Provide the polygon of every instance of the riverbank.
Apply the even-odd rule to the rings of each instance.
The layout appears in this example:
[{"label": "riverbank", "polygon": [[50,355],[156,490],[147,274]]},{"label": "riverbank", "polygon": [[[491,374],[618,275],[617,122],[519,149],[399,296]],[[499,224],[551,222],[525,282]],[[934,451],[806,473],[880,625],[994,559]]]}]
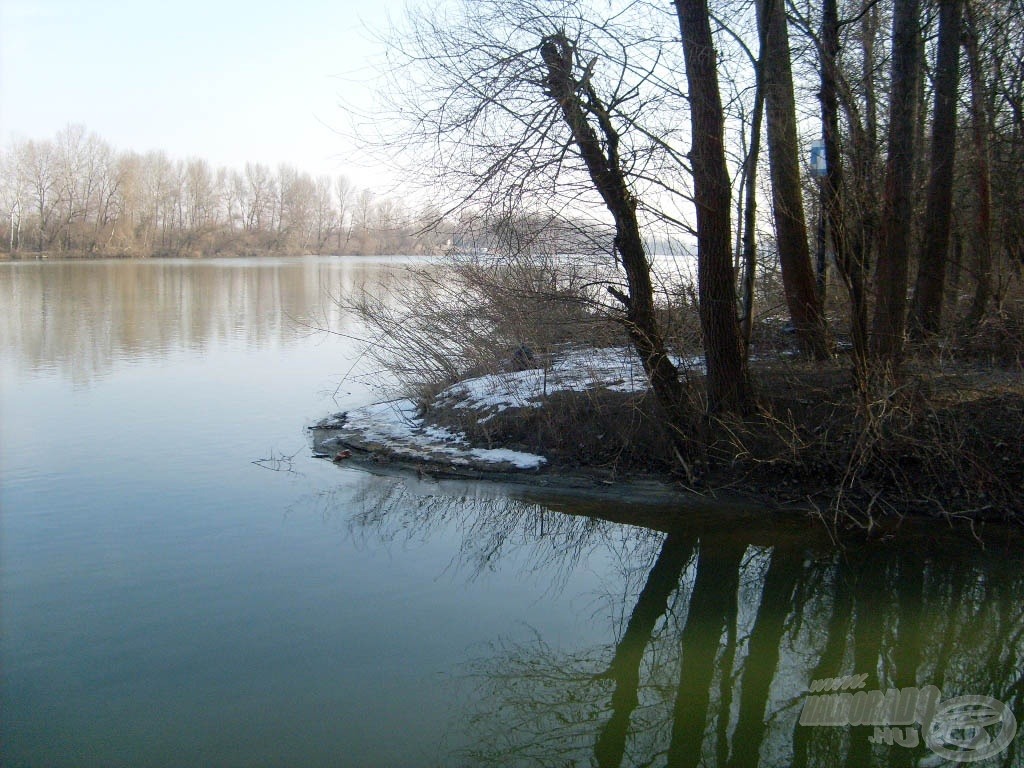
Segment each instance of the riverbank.
[{"label": "riverbank", "polygon": [[220,259],[271,258],[291,258],[305,254],[262,252],[222,252],[211,254],[205,254],[186,252],[173,252],[144,254],[120,252],[102,252],[62,251],[54,252],[0,253],[0,262],[12,262],[105,261],[116,260],[145,262],[178,259],[185,259],[198,261]]},{"label": "riverbank", "polygon": [[176,251],[161,251],[141,252],[117,250],[88,251],[84,250],[63,250],[61,251],[28,251],[0,252],[0,262],[80,261],[123,260],[146,261],[168,259],[195,259],[269,257],[285,257],[299,255],[294,253],[278,253],[267,251],[226,251],[214,253],[203,253],[184,250]]},{"label": "riverbank", "polygon": [[442,247],[418,248],[399,253],[380,253],[357,248],[337,248],[318,253],[303,249],[248,246],[241,244],[231,244],[212,249],[180,247],[176,248],[152,248],[148,249],[114,248],[55,250],[20,250],[10,251],[0,250],[0,262],[83,260],[134,260],[193,259],[197,260],[239,258],[286,258],[306,256],[376,258],[386,259],[435,258],[443,255],[448,251]]},{"label": "riverbank", "polygon": [[[822,366],[790,361],[755,362],[751,370],[759,392],[757,412],[742,419],[697,424],[700,456],[683,466],[674,454],[638,362],[623,348],[565,353],[527,370],[509,370],[467,378],[417,400],[405,399],[352,410],[314,427],[314,449],[327,459],[403,467],[423,475],[488,477],[582,488],[628,487],[689,496],[695,494],[797,509],[860,525],[905,515],[1024,521],[1024,377],[1019,366],[928,360],[909,361],[903,379],[893,384],[885,402],[866,402],[853,391],[848,359]],[[676,360],[697,392],[702,374],[697,360]]]}]

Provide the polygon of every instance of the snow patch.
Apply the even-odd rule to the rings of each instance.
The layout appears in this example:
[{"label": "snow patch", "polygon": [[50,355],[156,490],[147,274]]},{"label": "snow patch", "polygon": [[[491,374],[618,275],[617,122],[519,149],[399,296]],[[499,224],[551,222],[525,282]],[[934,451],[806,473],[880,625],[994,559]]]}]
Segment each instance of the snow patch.
[{"label": "snow patch", "polygon": [[546,459],[538,455],[507,449],[479,449],[471,449],[472,456],[481,461],[492,463],[506,463],[511,464],[519,469],[534,469],[546,463]]},{"label": "snow patch", "polygon": [[[370,405],[349,411],[343,424],[336,428],[328,426],[341,434],[332,439],[339,443],[357,443],[369,450],[385,449],[389,454],[404,460],[440,461],[456,465],[485,464],[500,468],[505,465],[517,469],[536,469],[546,463],[544,456],[506,449],[484,449],[471,447],[462,432],[456,432],[434,425],[424,425],[422,418],[417,415],[416,403],[409,399],[400,399]],[[331,441],[323,443],[326,448]]]},{"label": "snow patch", "polygon": [[[494,373],[461,381],[437,394],[434,405],[441,408],[472,409],[480,423],[509,408],[541,408],[547,395],[564,391],[583,391],[600,388],[623,393],[642,392],[649,386],[645,372],[635,353],[629,348],[588,349],[565,350],[545,368]],[[358,408],[348,412],[343,424],[332,425],[326,421],[322,426],[337,435],[322,444],[357,444],[371,451],[382,451],[404,460],[437,461],[461,466],[488,465],[493,468],[536,469],[548,462],[543,456],[504,448],[490,449],[472,447],[464,433],[424,423],[412,399],[399,399]],[[683,371],[702,368],[700,358],[673,358],[673,362]]]},{"label": "snow patch", "polygon": [[[472,409],[492,414],[511,408],[542,407],[544,398],[559,391],[583,391],[600,388],[618,392],[632,393],[646,390],[649,384],[641,363],[634,352],[627,348],[609,348],[605,349],[576,349],[560,355],[546,368],[494,373],[458,382],[439,393],[436,400],[437,406]],[[681,369],[700,369],[704,363],[698,358],[685,359],[673,356],[673,362]]]}]

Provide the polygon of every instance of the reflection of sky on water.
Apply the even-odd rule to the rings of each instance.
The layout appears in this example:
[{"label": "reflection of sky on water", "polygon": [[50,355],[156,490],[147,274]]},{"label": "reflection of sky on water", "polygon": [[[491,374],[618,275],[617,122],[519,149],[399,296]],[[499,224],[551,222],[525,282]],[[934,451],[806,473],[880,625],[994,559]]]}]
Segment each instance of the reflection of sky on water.
[{"label": "reflection of sky on water", "polygon": [[[635,508],[617,497],[557,498],[536,485],[529,488],[377,476],[310,458],[303,427],[331,411],[373,398],[372,390],[350,378],[335,401],[334,390],[352,363],[346,337],[308,334],[289,319],[317,315],[339,286],[391,280],[369,261],[297,259],[259,261],[0,264],[0,621],[0,729],[6,765],[270,764],[364,765],[743,765],[890,765],[927,756],[869,744],[867,730],[795,725],[810,679],[868,672],[868,687],[934,683],[947,695],[989,694],[1021,713],[1024,622],[1020,536],[988,532],[988,548],[938,539],[939,531],[905,525],[898,541],[836,548],[825,532],[803,521],[768,520],[757,510]],[[270,472],[252,461],[272,455],[292,457]],[[1016,740],[996,765],[1022,765]],[[353,330],[343,316],[328,315],[333,326]]]},{"label": "reflection of sky on water", "polygon": [[[469,716],[459,728],[467,747],[456,754],[469,765],[851,766],[937,764],[922,732],[912,748],[879,742],[871,726],[801,726],[798,720],[813,680],[863,673],[865,691],[937,686],[944,702],[960,695],[986,695],[1020,711],[1024,662],[1024,576],[1018,537],[995,531],[985,552],[975,543],[907,526],[905,542],[848,543],[840,551],[823,531],[808,530],[802,541],[774,534],[770,523],[735,525],[736,518],[722,512],[716,522],[704,509],[689,517],[678,509],[648,508],[644,514],[668,534],[576,514],[582,509],[601,514],[595,502],[526,502],[513,496],[484,499],[425,491],[398,481],[365,487],[366,507],[348,519],[357,534],[381,541],[419,541],[455,523],[462,536],[459,563],[474,572],[511,563],[524,570],[536,567],[565,578],[601,557],[606,569],[594,616],[606,629],[600,643],[566,645],[538,630],[518,639],[500,637],[475,657],[466,678],[474,688]],[[1012,742],[992,764],[1014,766],[1023,764],[1019,748]]]},{"label": "reflection of sky on water", "polygon": [[[357,376],[340,382],[353,363],[348,338],[293,330],[285,313],[320,310],[326,286],[393,280],[388,270],[365,260],[299,259],[262,262],[119,262],[0,265],[0,305],[4,310],[0,370],[0,734],[4,765],[92,766],[203,765],[337,765],[342,755],[354,764],[429,765],[464,694],[456,674],[471,651],[498,637],[520,637],[529,625],[570,645],[590,635],[590,605],[601,566],[576,570],[568,582],[553,568],[518,569],[513,558],[497,558],[487,570],[454,568],[463,542],[457,526],[441,524],[423,540],[386,543],[357,533],[348,520],[370,506],[367,488],[390,489],[393,482],[310,458],[304,427],[332,411],[376,396]],[[78,283],[87,294],[121,284],[127,297],[112,305],[88,300],[40,319],[33,314],[57,292],[73,301]],[[218,296],[202,311],[180,312],[174,297],[197,292]],[[271,472],[252,462],[273,455],[290,457],[291,472]],[[162,308],[138,297],[136,285],[169,299]],[[257,328],[234,331],[240,311],[254,318]],[[275,284],[279,297],[240,287]],[[110,328],[131,318],[137,329]]]},{"label": "reflection of sky on water", "polygon": [[198,261],[168,260],[127,261],[123,260],[0,263],[0,302],[5,310],[0,317],[0,351],[17,350],[17,363],[33,370],[55,368],[81,385],[109,373],[112,365],[148,358],[165,358],[176,351],[201,351],[216,346],[229,346],[238,340],[258,348],[268,345],[290,346],[312,329],[326,326],[337,332],[350,331],[351,321],[332,299],[353,288],[396,279],[407,260],[395,259],[386,266],[370,259],[311,257],[290,259],[226,259]]}]

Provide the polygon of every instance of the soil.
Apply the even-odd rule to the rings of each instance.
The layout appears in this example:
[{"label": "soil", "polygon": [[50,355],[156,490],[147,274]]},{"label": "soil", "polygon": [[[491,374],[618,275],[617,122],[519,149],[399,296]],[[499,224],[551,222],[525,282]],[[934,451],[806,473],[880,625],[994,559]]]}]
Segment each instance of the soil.
[{"label": "soil", "polygon": [[[758,363],[751,372],[759,395],[756,411],[742,418],[694,421],[694,443],[700,450],[684,468],[672,451],[657,405],[650,393],[630,394],[599,389],[552,394],[540,408],[511,408],[484,418],[474,411],[423,406],[424,422],[463,432],[474,446],[507,448],[541,454],[549,460],[543,468],[524,472],[478,465],[470,467],[446,465],[443,459],[406,461],[381,447],[341,441],[354,460],[383,469],[397,467],[437,477],[483,477],[556,489],[663,499],[670,497],[714,498],[716,504],[757,504],[810,511],[834,522],[866,527],[907,516],[1024,522],[1024,374],[1020,366],[975,360],[941,364],[931,355],[906,364],[899,380],[876,383],[870,396],[856,391],[848,358],[826,365],[795,362]],[[316,431],[316,445],[332,457],[339,444],[327,442],[338,434],[325,426]],[[692,382],[694,392],[701,391],[700,380]]]}]

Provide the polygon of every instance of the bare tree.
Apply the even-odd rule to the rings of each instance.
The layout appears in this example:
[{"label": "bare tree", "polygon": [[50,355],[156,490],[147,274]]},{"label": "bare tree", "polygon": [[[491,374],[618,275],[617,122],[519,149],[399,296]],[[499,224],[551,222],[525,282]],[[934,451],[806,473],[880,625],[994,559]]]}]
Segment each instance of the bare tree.
[{"label": "bare tree", "polygon": [[750,120],[750,141],[744,158],[739,193],[743,195],[743,200],[737,202],[741,220],[738,226],[740,286],[741,313],[740,318],[740,332],[745,353],[749,352],[753,325],[754,301],[757,261],[757,201],[758,197],[757,174],[759,163],[765,99],[764,62],[767,51],[765,36],[767,30],[762,26],[758,33],[759,43],[757,58],[753,59],[755,82],[754,102]]},{"label": "bare tree", "polygon": [[54,144],[56,161],[59,226],[60,233],[57,245],[63,250],[72,249],[76,223],[86,218],[92,180],[89,165],[86,130],[83,125],[69,125],[57,133]]},{"label": "bare tree", "polygon": [[97,142],[96,172],[94,217],[91,239],[87,245],[89,251],[107,248],[114,235],[116,222],[120,215],[120,209],[118,202],[125,179],[118,156],[106,142]]},{"label": "bare tree", "polygon": [[397,195],[388,199],[378,211],[372,190],[356,190],[346,177],[314,176],[285,164],[273,172],[264,163],[248,162],[242,171],[212,167],[205,158],[172,159],[159,150],[141,154],[114,150],[107,142],[79,125],[69,125],[47,141],[14,141],[0,152],[0,235],[7,250],[19,249],[29,242],[40,252],[52,249],[69,254],[152,256],[156,254],[280,253],[321,252],[334,241],[338,252],[348,251],[355,219],[361,226],[360,253],[372,252],[379,248],[396,254],[430,248],[433,240],[412,229],[407,201]]},{"label": "bare tree", "polygon": [[280,165],[274,187],[276,191],[274,221],[274,249],[285,254],[306,251],[313,237],[313,225],[316,194],[316,186],[310,176],[289,165]]},{"label": "bare tree", "polygon": [[821,300],[816,289],[811,260],[802,195],[794,93],[788,30],[783,0],[759,0],[757,7],[761,37],[764,42],[762,70],[767,122],[767,140],[772,187],[772,197],[777,246],[786,300],[790,315],[805,352],[819,359],[829,359],[830,352]]},{"label": "bare tree", "polygon": [[893,17],[891,87],[883,212],[875,287],[875,307],[872,331],[871,349],[874,357],[895,362],[902,353],[905,321],[907,282],[912,216],[912,188],[914,172],[914,141],[918,99],[917,82],[920,27],[918,0],[895,0]]},{"label": "bare tree", "polygon": [[137,153],[123,153],[116,159],[116,172],[118,180],[118,186],[113,205],[117,208],[116,219],[112,224],[110,240],[111,244],[122,252],[139,253],[139,240],[145,216],[146,203],[144,197],[144,186],[142,176],[142,159]]},{"label": "bare tree", "polygon": [[555,102],[593,182],[615,223],[614,247],[621,260],[627,278],[628,294],[610,289],[625,308],[625,325],[656,395],[677,435],[680,448],[688,451],[687,420],[683,390],[678,371],[668,355],[663,335],[656,315],[650,265],[636,215],[636,201],[629,187],[619,154],[620,134],[613,124],[606,105],[598,96],[587,75],[597,61],[580,68],[575,47],[561,31],[543,37],[539,50],[547,71],[545,83],[548,94]]},{"label": "bare tree", "polygon": [[689,93],[692,142],[691,156],[697,227],[698,255],[698,284],[701,323],[707,366],[709,410],[738,411],[747,408],[752,397],[736,316],[736,298],[731,260],[731,228],[730,221],[731,193],[724,148],[724,119],[716,67],[716,58],[706,0],[675,0],[675,6],[682,38]]},{"label": "bare tree", "polygon": [[976,325],[983,317],[992,292],[992,197],[989,149],[990,120],[986,100],[979,43],[979,30],[973,3],[965,2],[966,19],[964,45],[967,55],[970,89],[972,147],[974,155],[973,176],[977,205],[975,224],[977,254],[975,276],[975,289],[967,319],[969,325]]},{"label": "bare tree", "polygon": [[346,246],[352,233],[351,211],[354,189],[349,179],[343,175],[335,177],[335,191],[337,206],[337,249],[339,253],[344,249],[343,241]]},{"label": "bare tree", "polygon": [[324,248],[337,225],[337,212],[334,207],[331,178],[326,175],[319,175],[315,181],[314,234],[314,251],[318,254],[322,253]]},{"label": "bare tree", "polygon": [[33,225],[36,231],[36,250],[42,253],[51,239],[51,219],[55,211],[58,183],[53,144],[48,141],[28,141],[16,143],[14,149],[16,171],[19,178],[19,185],[25,190],[28,206],[34,215]]},{"label": "bare tree", "polygon": [[275,186],[268,167],[259,163],[246,163],[242,190],[244,203],[244,219],[246,228],[252,230],[263,231],[265,224],[269,225],[273,217],[271,213]]},{"label": "bare tree", "polygon": [[198,230],[206,226],[215,215],[214,206],[214,177],[209,165],[206,161],[200,158],[193,158],[186,163],[186,220],[188,228]]},{"label": "bare tree", "polygon": [[23,207],[28,199],[28,194],[24,178],[19,174],[17,156],[13,148],[0,152],[0,195],[3,217],[0,221],[0,226],[9,222],[9,230],[0,242],[0,246],[7,246],[9,253],[21,249],[21,226],[24,213]]},{"label": "bare tree", "polygon": [[355,198],[352,216],[352,226],[353,236],[356,240],[356,248],[358,253],[366,254],[370,252],[372,236],[371,227],[375,194],[371,190],[361,189]]},{"label": "bare tree", "polygon": [[918,260],[918,268],[910,323],[911,333],[918,338],[937,332],[941,324],[948,247],[950,238],[957,121],[956,117],[959,74],[961,0],[940,0],[940,9],[937,53],[931,152],[925,216],[923,224],[924,235]]},{"label": "bare tree", "polygon": [[[821,87],[819,93],[821,103],[822,133],[826,159],[826,174],[823,184],[823,206],[837,268],[847,290],[850,302],[850,328],[854,360],[854,373],[862,392],[866,378],[868,343],[866,290],[867,252],[871,238],[867,234],[868,227],[863,212],[859,221],[855,221],[854,207],[849,200],[841,145],[840,108],[840,73],[839,68],[840,36],[838,0],[824,0],[822,7],[821,36],[819,54]],[[860,142],[861,171],[869,171],[872,165],[870,159],[864,159],[869,150],[863,138]],[[864,48],[865,61],[871,61],[869,47]],[[868,112],[872,113],[873,107],[869,105]]]}]

